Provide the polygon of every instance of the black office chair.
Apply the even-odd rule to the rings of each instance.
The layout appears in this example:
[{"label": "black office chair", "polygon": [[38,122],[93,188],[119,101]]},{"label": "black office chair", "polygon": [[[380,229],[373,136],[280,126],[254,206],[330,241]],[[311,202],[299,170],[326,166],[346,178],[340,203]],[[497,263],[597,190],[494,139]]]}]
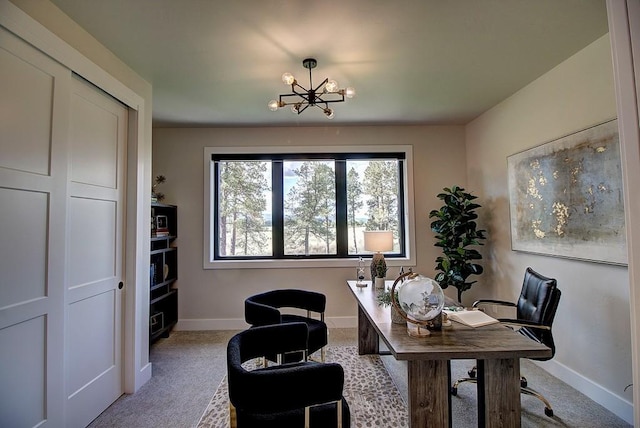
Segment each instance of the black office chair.
[{"label": "black office chair", "polygon": [[[295,289],[280,289],[266,292],[249,297],[245,301],[245,321],[253,327],[259,326],[297,322],[304,322],[307,326],[309,331],[307,353],[307,357],[317,351],[321,351],[320,361],[325,362],[325,348],[328,342],[328,329],[324,319],[324,315],[326,304],[326,296],[317,292]],[[306,316],[280,312],[284,308],[292,308],[306,310]],[[286,354],[284,362],[301,361],[302,353]],[[267,360],[275,361],[275,355],[266,355]]]},{"label": "black office chair", "polygon": [[[539,274],[528,266],[525,273],[522,290],[517,303],[488,299],[482,299],[474,302],[473,307],[478,307],[483,304],[507,306],[516,308],[516,319],[499,318],[501,322],[518,328],[518,332],[529,338],[545,345],[551,349],[552,353],[550,357],[544,358],[536,358],[536,360],[550,360],[555,354],[555,346],[552,331],[552,325],[561,295],[560,291],[557,287],[557,280]],[[521,393],[536,397],[544,403],[546,416],[553,417],[553,412],[551,405],[546,398],[536,391],[528,387],[526,378],[521,376]],[[451,388],[451,394],[455,396],[459,385],[464,382],[476,382],[476,366],[468,372],[469,377],[457,380]]]},{"label": "black office chair", "polygon": [[268,353],[274,353],[280,355],[293,351],[303,352],[307,342],[308,331],[305,323],[286,323],[252,328],[237,334],[228,342],[227,351],[228,387],[230,403],[230,420],[232,428],[252,428],[256,427],[269,428],[337,427],[342,428],[350,428],[350,409],[343,396],[344,376],[343,368],[338,363],[297,362],[289,363],[251,370],[246,369],[243,363],[263,356]]}]

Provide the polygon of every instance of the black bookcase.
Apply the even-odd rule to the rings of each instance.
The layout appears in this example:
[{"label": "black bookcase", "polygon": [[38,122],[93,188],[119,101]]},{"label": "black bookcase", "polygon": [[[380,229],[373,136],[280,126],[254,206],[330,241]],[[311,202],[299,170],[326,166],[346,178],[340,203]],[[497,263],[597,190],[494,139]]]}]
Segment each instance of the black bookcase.
[{"label": "black bookcase", "polygon": [[177,323],[178,315],[178,290],[173,286],[178,276],[178,249],[174,244],[177,234],[177,206],[158,203],[152,203],[151,208],[150,276],[150,302],[149,335],[151,344],[161,337],[168,337],[171,330]]}]

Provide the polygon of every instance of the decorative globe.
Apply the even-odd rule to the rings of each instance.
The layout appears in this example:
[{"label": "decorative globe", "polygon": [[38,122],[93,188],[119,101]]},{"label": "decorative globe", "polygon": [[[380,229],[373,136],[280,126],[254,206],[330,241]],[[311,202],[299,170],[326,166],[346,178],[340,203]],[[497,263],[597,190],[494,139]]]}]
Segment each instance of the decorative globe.
[{"label": "decorative globe", "polygon": [[401,308],[411,320],[417,321],[416,324],[426,324],[426,322],[435,318],[441,313],[444,305],[444,294],[442,289],[436,281],[423,275],[418,275],[413,278],[406,281],[399,287],[397,299]]}]

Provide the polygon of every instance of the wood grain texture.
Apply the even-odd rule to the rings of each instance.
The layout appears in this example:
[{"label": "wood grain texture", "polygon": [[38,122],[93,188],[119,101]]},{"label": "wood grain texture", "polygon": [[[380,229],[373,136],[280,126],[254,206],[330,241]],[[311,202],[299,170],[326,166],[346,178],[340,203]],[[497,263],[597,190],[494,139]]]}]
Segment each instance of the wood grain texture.
[{"label": "wood grain texture", "polygon": [[520,378],[519,359],[490,359],[484,361],[484,388],[486,400],[485,405],[485,427],[490,428],[495,428],[520,427],[521,423],[521,413],[520,390],[519,378]]},{"label": "wood grain texture", "polygon": [[447,362],[440,360],[412,360],[407,363],[408,376],[409,402],[410,427],[446,427],[451,426],[449,380]]},{"label": "wood grain texture", "polygon": [[440,331],[432,331],[430,336],[422,338],[409,337],[406,326],[391,323],[390,309],[377,304],[375,289],[355,287],[355,281],[348,281],[348,285],[358,304],[359,340],[359,354],[378,351],[380,337],[397,360],[407,360],[410,424],[412,428],[451,426],[448,362],[453,359],[477,359],[481,368],[478,373],[481,390],[479,396],[479,426],[493,427],[520,427],[520,422],[519,358],[530,357],[551,357],[551,349],[527,338],[501,324],[495,324],[474,328],[453,322],[451,327],[445,327]]},{"label": "wood grain texture", "polygon": [[379,336],[363,309],[359,305],[358,310],[358,351],[359,355],[372,354],[379,354]]}]

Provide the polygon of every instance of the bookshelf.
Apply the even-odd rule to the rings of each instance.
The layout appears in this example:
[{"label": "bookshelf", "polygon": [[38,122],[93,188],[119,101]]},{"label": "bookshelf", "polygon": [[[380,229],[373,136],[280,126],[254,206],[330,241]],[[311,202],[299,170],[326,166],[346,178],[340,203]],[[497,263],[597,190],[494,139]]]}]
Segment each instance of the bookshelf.
[{"label": "bookshelf", "polygon": [[150,344],[154,343],[159,337],[168,337],[171,330],[177,323],[178,315],[178,289],[173,286],[178,276],[178,249],[174,242],[177,237],[177,206],[158,203],[151,203],[150,279],[150,291],[149,332]]}]

